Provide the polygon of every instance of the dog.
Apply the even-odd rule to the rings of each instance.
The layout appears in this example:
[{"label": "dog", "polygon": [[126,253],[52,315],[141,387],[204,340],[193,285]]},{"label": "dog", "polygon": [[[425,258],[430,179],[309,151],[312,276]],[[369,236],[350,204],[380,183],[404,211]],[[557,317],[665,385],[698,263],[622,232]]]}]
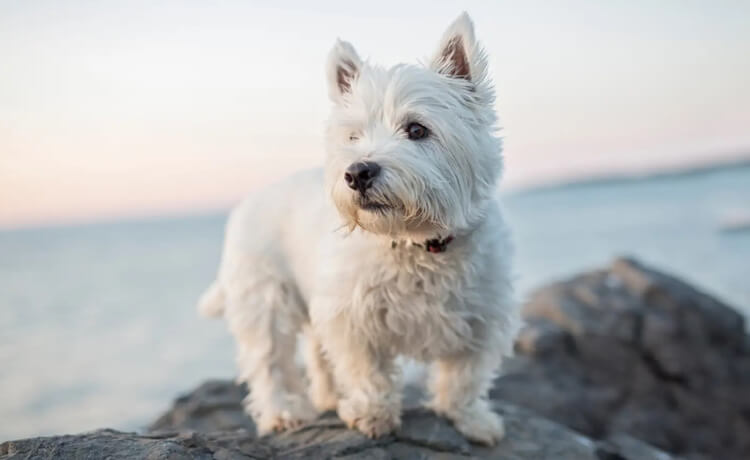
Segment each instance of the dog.
[{"label": "dog", "polygon": [[[251,392],[243,404],[256,423],[259,434],[294,428],[324,412],[333,409],[348,426],[376,438],[400,427],[402,376],[393,359],[402,355],[429,364],[429,408],[452,421],[457,430],[474,442],[492,445],[504,436],[502,418],[492,410],[487,394],[504,356],[509,355],[520,321],[512,287],[510,237],[496,197],[502,162],[502,149],[486,52],[475,39],[473,22],[465,12],[448,27],[430,61],[419,65],[400,64],[388,69],[362,60],[350,43],[337,40],[327,59],[327,79],[332,108],[326,131],[326,157],[324,169],[299,173],[248,197],[229,216],[218,278],[198,302],[202,314],[225,317],[237,346],[238,382],[246,382]],[[303,333],[307,381],[296,363],[297,337]]]}]

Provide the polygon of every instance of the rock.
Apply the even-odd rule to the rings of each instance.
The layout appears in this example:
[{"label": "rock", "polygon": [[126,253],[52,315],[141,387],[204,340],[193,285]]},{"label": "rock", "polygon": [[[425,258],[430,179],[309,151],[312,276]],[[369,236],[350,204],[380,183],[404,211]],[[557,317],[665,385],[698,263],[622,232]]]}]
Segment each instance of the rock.
[{"label": "rock", "polygon": [[255,426],[251,418],[246,415],[238,401],[242,400],[247,393],[244,388],[236,385],[228,385],[226,381],[210,380],[201,385],[191,393],[177,398],[170,410],[161,416],[149,427],[149,432],[186,430],[202,432],[217,431],[231,431],[239,429],[243,429],[250,433],[255,433]]},{"label": "rock", "polygon": [[[580,460],[671,458],[665,454],[661,457],[642,457],[640,449],[650,449],[634,441],[620,445],[611,442],[599,443],[519,407],[500,401],[495,402],[496,410],[505,416],[507,437],[492,449],[471,444],[453,428],[449,422],[423,409],[411,407],[405,410],[402,428],[393,435],[372,441],[354,430],[348,430],[333,412],[325,414],[315,421],[296,430],[259,438],[245,425],[228,428],[221,424],[227,421],[232,425],[245,393],[242,388],[230,382],[211,381],[176,401],[174,408],[156,421],[147,434],[126,433],[110,430],[101,430],[85,434],[37,438],[0,444],[0,458],[41,458],[68,459],[91,458],[126,459],[140,458],[177,460],[182,459],[231,459],[264,458],[289,459],[438,459],[442,460],[476,458]],[[218,421],[214,428],[208,421]],[[196,425],[203,428],[194,432]]]},{"label": "rock", "polygon": [[533,294],[524,309],[527,325],[516,344],[518,357],[509,365],[504,376],[498,379],[492,395],[530,409],[596,439],[639,440],[672,453],[692,458],[750,459],[750,343],[742,315],[719,301],[672,277],[648,268],[631,259],[617,259],[609,269],[591,272],[542,288]]},{"label": "rock", "polygon": [[233,436],[223,436],[219,434],[212,436],[206,436],[192,432],[180,434],[141,435],[104,429],[84,434],[34,438],[20,441],[10,441],[0,444],[0,458],[13,459],[17,458],[50,459],[109,459],[113,460],[122,459],[176,460],[183,459],[229,459],[270,458],[273,454],[273,449],[262,443],[242,443],[240,433]]},{"label": "rock", "polygon": [[608,438],[605,442],[600,443],[598,454],[601,459],[608,457],[618,458],[617,456],[630,459],[651,460],[665,460],[671,458],[670,456],[652,446],[625,434],[620,433]]},{"label": "rock", "polygon": [[[435,459],[472,458],[545,459],[596,459],[607,458],[630,459],[668,459],[672,457],[632,438],[629,443],[596,442],[517,406],[501,401],[494,401],[496,410],[504,415],[507,434],[505,440],[493,448],[486,448],[471,444],[445,420],[418,406],[423,395],[418,388],[408,387],[404,403],[406,408],[402,427],[395,435],[379,440],[369,440],[356,432],[346,429],[343,423],[332,413],[325,414],[318,420],[295,431],[275,435],[255,440],[253,427],[242,426],[239,433],[248,444],[259,443],[271,447],[276,458],[334,458],[410,459],[414,458]],[[173,408],[157,420],[149,429],[153,433],[179,433],[199,425],[208,426],[204,421],[233,419],[241,409],[241,402],[246,393],[243,388],[229,382],[209,381],[187,395],[178,398]],[[643,452],[651,452],[652,457],[642,456]],[[246,416],[246,423],[253,423]]]}]

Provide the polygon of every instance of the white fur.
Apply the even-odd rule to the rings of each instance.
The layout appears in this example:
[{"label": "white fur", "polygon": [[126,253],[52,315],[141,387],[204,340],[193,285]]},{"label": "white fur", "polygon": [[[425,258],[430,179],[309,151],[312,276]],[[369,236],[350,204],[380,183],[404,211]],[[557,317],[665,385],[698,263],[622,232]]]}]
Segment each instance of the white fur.
[{"label": "white fur", "polygon": [[[519,322],[517,308],[512,296],[509,237],[495,197],[501,166],[501,146],[497,134],[493,89],[487,75],[487,58],[474,38],[473,25],[465,13],[448,28],[428,66],[400,65],[387,69],[361,61],[350,44],[338,41],[328,59],[329,93],[334,104],[327,129],[327,156],[325,169],[301,173],[249,197],[233,211],[228,224],[219,277],[201,300],[200,311],[210,315],[224,314],[237,343],[239,379],[252,389],[246,404],[261,433],[293,427],[315,416],[316,411],[337,409],[342,420],[372,437],[388,433],[400,425],[400,371],[393,359],[400,354],[432,364],[429,385],[432,396],[430,407],[454,421],[456,428],[475,441],[491,444],[503,437],[502,421],[490,408],[486,395],[503,356],[510,353]],[[390,208],[376,211],[361,209],[358,192],[350,189],[343,178],[347,166],[364,160],[376,162],[383,168],[366,197]],[[296,339],[299,332],[306,333],[308,388],[294,363]],[[455,237],[442,253],[428,253],[421,243],[430,238]],[[430,130],[426,139],[408,140],[404,126],[417,121]]]}]

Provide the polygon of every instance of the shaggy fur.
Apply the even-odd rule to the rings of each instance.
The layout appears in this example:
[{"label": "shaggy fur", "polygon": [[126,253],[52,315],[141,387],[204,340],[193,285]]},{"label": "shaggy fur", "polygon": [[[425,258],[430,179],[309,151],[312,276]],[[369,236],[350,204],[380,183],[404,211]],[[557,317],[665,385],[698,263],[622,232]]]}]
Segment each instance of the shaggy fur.
[{"label": "shaggy fur", "polygon": [[[375,438],[400,426],[400,370],[393,360],[401,354],[430,364],[430,408],[451,419],[459,430],[472,440],[492,445],[503,436],[502,419],[490,409],[486,396],[502,356],[510,353],[519,322],[510,279],[511,246],[495,195],[501,167],[501,145],[497,135],[493,88],[488,78],[486,56],[474,37],[472,21],[464,13],[447,29],[433,58],[424,66],[402,64],[387,69],[362,61],[349,43],[338,41],[331,52],[326,67],[333,106],[327,130],[327,157],[324,170],[301,173],[246,199],[230,216],[219,277],[200,301],[200,311],[213,316],[223,313],[236,340],[239,379],[252,389],[245,405],[262,433],[296,426],[322,411],[334,409],[349,426]],[[348,166],[365,161],[377,163],[382,170],[365,192],[351,189],[344,178]],[[298,333],[305,332],[307,385],[294,361]],[[454,237],[444,252],[432,253],[424,249],[426,239]],[[409,124],[417,122],[428,129],[426,138],[412,140],[407,135]]]}]

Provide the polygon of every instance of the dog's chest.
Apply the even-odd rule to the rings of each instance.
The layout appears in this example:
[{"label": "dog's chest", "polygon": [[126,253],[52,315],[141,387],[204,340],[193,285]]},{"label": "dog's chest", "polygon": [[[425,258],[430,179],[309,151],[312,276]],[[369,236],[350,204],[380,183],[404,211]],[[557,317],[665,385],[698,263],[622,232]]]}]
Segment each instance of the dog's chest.
[{"label": "dog's chest", "polygon": [[354,307],[363,317],[357,323],[383,345],[393,348],[393,353],[409,355],[418,359],[430,359],[435,356],[460,351],[471,339],[473,322],[476,318],[472,308],[472,290],[471,270],[467,261],[454,258],[448,253],[436,255],[426,254],[397,248],[392,257],[377,261],[370,266],[356,283]]}]

